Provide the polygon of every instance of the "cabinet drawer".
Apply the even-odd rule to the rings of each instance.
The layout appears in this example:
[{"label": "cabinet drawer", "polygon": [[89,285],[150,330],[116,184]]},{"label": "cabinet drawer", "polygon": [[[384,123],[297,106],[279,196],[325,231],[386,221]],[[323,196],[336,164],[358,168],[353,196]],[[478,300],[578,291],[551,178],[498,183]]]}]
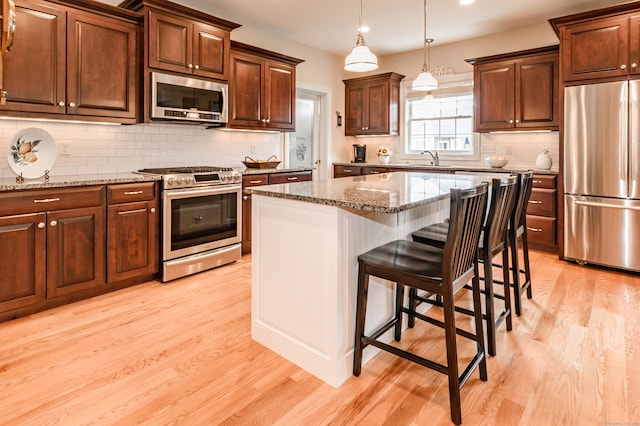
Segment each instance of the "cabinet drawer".
[{"label": "cabinet drawer", "polygon": [[348,166],[334,165],[334,177],[338,177],[353,176],[361,175],[363,171],[363,167],[359,166]]},{"label": "cabinet drawer", "polygon": [[552,218],[536,216],[531,216],[527,215],[527,235],[529,243],[535,243],[553,246],[556,244],[556,219]]},{"label": "cabinet drawer", "polygon": [[269,184],[268,179],[268,174],[255,174],[253,175],[246,175],[242,177],[242,186],[247,187],[265,185]]},{"label": "cabinet drawer", "polygon": [[272,184],[293,183],[294,182],[310,181],[312,177],[310,172],[288,172],[284,173],[275,173],[269,175],[269,183]]},{"label": "cabinet drawer", "polygon": [[113,185],[109,185],[107,188],[107,200],[109,204],[113,204],[140,201],[152,200],[155,196],[155,182],[146,182],[142,183],[137,183]]},{"label": "cabinet drawer", "polygon": [[385,173],[389,172],[389,168],[385,167],[372,166],[368,167],[363,167],[363,173],[364,175],[373,174],[378,174]]},{"label": "cabinet drawer", "polygon": [[533,188],[537,188],[556,189],[556,182],[557,176],[553,175],[534,175],[532,183],[533,183]]},{"label": "cabinet drawer", "polygon": [[532,190],[527,209],[527,214],[530,215],[552,217],[556,217],[556,190],[552,189],[542,189],[534,188]]},{"label": "cabinet drawer", "polygon": [[85,207],[99,206],[103,204],[105,199],[105,186],[95,186],[93,187],[83,187],[68,189],[62,189],[58,188],[42,190],[22,190],[0,194],[0,215],[10,215],[35,212],[40,212]]}]

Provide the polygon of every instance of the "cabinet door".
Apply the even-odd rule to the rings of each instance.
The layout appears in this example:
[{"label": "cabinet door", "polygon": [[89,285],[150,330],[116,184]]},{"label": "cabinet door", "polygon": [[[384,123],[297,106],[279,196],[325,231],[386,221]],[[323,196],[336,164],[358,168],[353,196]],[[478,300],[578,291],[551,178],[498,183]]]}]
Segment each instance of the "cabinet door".
[{"label": "cabinet door", "polygon": [[302,172],[292,172],[274,173],[269,175],[269,184],[279,184],[301,182],[308,181],[312,181],[312,172],[308,171],[304,171]]},{"label": "cabinet door", "polygon": [[68,21],[67,41],[68,45],[67,56],[67,114],[125,118],[136,118],[136,25],[100,17],[88,13],[70,12]]},{"label": "cabinet door", "polygon": [[108,207],[107,256],[107,281],[110,283],[157,272],[157,262],[159,248],[157,244],[157,222],[156,203],[152,201],[141,202],[112,205]]},{"label": "cabinet door", "polygon": [[345,99],[346,112],[345,135],[348,136],[353,136],[363,134],[365,125],[364,120],[364,111],[366,103],[365,90],[365,86],[363,85],[346,86]]},{"label": "cabinet door", "polygon": [[630,74],[635,75],[640,74],[640,15],[635,15],[629,18],[629,30],[630,34],[629,39],[629,61],[630,65],[629,72]]},{"label": "cabinet door", "polygon": [[4,84],[3,89],[7,91],[7,105],[0,106],[0,110],[43,113],[65,114],[65,95],[66,41],[65,37],[66,19],[65,12],[52,6],[52,4],[38,1],[16,0],[16,16],[17,28],[12,50],[4,55]]},{"label": "cabinet door", "polygon": [[364,114],[364,122],[365,130],[364,134],[374,135],[375,134],[389,134],[389,81],[382,81],[368,84],[365,89],[366,90]]},{"label": "cabinet door", "polygon": [[267,61],[264,65],[264,76],[263,107],[265,112],[266,126],[264,127],[281,130],[295,130],[295,67],[290,66],[274,62]]},{"label": "cabinet door", "polygon": [[557,129],[559,125],[558,120],[558,111],[559,63],[557,55],[547,55],[537,58],[520,60],[516,61],[515,76],[516,87],[515,94],[515,102],[516,108],[515,119],[515,128],[542,128]]},{"label": "cabinet door", "polygon": [[228,54],[230,47],[230,37],[228,32],[207,24],[201,23],[194,23],[194,32],[193,61],[194,66],[193,74],[196,75],[225,80],[228,80],[228,65],[225,60],[225,54]]},{"label": "cabinet door", "polygon": [[166,15],[153,11],[149,11],[148,42],[148,55],[149,67],[182,73],[190,72],[193,67],[192,60],[192,48],[193,46],[192,37],[193,26],[190,20],[173,16]]},{"label": "cabinet door", "polygon": [[251,211],[252,207],[251,194],[243,193],[242,210],[242,253],[246,254],[251,252],[251,241],[252,225],[251,227],[252,216]]},{"label": "cabinet door", "polygon": [[67,295],[79,291],[105,285],[105,236],[104,207],[88,207],[79,209],[56,211],[47,214],[47,298]]},{"label": "cabinet door", "polygon": [[46,217],[45,213],[0,217],[0,247],[2,247],[3,254],[0,259],[0,312],[26,306],[44,300],[46,295],[46,231],[45,227]]},{"label": "cabinet door", "polygon": [[334,178],[363,175],[363,167],[359,166],[348,166],[334,165]]},{"label": "cabinet door", "polygon": [[474,69],[475,131],[488,130],[512,129],[514,125],[515,68],[512,62],[495,63],[478,65]]},{"label": "cabinet door", "polygon": [[629,23],[628,16],[615,17],[571,25],[564,28],[562,44],[563,77],[564,81],[570,81],[609,77],[622,77],[627,75],[629,64]]},{"label": "cabinet door", "polygon": [[262,124],[262,91],[261,87],[262,75],[262,61],[247,55],[231,53],[231,62],[229,116],[229,123],[231,126],[255,128],[260,128]]}]

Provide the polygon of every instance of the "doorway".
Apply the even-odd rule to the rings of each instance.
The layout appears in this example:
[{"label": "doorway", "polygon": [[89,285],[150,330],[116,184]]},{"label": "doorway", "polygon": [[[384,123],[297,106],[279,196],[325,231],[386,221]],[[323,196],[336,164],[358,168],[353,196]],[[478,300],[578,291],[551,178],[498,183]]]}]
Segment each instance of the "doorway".
[{"label": "doorway", "polygon": [[328,162],[327,157],[329,150],[327,113],[329,90],[302,83],[299,83],[296,92],[296,131],[289,133],[288,142],[286,150],[287,162],[291,168],[301,167],[313,169],[314,179],[325,179],[328,175],[327,166]]}]

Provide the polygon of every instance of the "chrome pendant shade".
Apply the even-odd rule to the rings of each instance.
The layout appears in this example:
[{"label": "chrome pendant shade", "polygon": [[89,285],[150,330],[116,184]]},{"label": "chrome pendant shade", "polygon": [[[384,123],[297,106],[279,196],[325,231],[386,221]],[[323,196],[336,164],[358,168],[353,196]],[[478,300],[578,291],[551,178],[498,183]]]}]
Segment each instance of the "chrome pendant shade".
[{"label": "chrome pendant shade", "polygon": [[419,74],[412,84],[412,90],[419,91],[430,91],[438,88],[438,83],[429,70],[430,54],[430,43],[434,41],[431,38],[427,39],[427,1],[424,0],[424,23],[423,46],[423,65]]},{"label": "chrome pendant shade", "polygon": [[372,71],[378,68],[378,63],[377,58],[370,50],[367,46],[362,33],[362,0],[360,0],[360,11],[358,32],[356,40],[356,44],[349,55],[345,59],[345,64],[344,69],[348,71],[357,72],[363,72]]}]

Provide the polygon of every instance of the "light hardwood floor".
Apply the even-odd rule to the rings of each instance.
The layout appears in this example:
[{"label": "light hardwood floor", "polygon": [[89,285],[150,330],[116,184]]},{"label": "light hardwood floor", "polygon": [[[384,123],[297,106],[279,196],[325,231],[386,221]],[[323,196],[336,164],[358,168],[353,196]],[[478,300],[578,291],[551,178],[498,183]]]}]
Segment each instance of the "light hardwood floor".
[{"label": "light hardwood floor", "polygon": [[[151,282],[5,323],[0,324],[0,425],[162,424],[351,425],[427,425],[450,424],[446,376],[383,353],[363,367],[363,374],[334,389],[250,339],[250,288],[251,258],[247,256],[237,263],[166,284]],[[524,300],[524,316],[515,319],[513,332],[498,331],[498,356],[488,359],[489,380],[481,383],[476,372],[462,390],[463,425],[639,425],[640,417],[640,277],[561,262],[553,255],[532,251],[534,300]],[[427,354],[443,350],[441,331],[421,324],[403,335],[403,344]]]}]

